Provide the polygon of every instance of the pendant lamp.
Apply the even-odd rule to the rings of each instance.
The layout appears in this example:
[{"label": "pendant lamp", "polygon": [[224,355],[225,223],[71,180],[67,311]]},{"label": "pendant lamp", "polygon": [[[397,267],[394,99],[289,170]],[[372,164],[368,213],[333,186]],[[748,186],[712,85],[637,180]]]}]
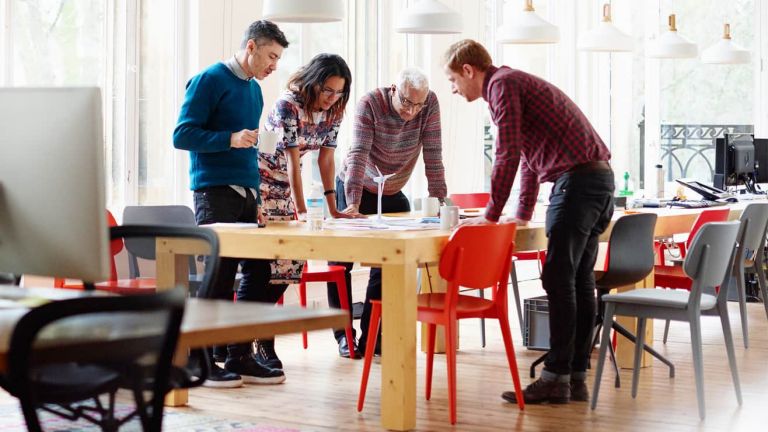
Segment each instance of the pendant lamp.
[{"label": "pendant lamp", "polygon": [[603,16],[602,20],[597,27],[581,35],[578,42],[578,49],[585,51],[614,52],[627,52],[633,50],[634,42],[632,37],[621,31],[612,23],[611,14],[611,8],[610,4],[604,4],[603,9]]},{"label": "pendant lamp", "polygon": [[668,21],[669,25],[668,30],[655,39],[650,42],[647,53],[647,57],[664,59],[677,58],[693,58],[697,56],[698,52],[698,46],[677,33],[675,15],[671,14]]},{"label": "pendant lamp", "polygon": [[723,37],[719,41],[702,52],[702,62],[712,64],[740,64],[749,63],[751,59],[751,55],[749,51],[742,48],[737,45],[732,41],[730,33],[730,25],[725,23]]},{"label": "pendant lamp", "polygon": [[511,13],[509,6],[509,1],[504,7],[504,24],[497,31],[497,42],[504,44],[540,44],[557,43],[560,37],[558,28],[541,18],[535,11],[532,0],[525,0],[525,6],[522,12],[518,13]]},{"label": "pendant lamp", "polygon": [[460,14],[437,0],[420,0],[404,11],[395,27],[395,31],[401,33],[428,34],[442,34],[461,33],[462,29],[462,19]]},{"label": "pendant lamp", "polygon": [[316,23],[340,21],[344,18],[345,13],[343,0],[264,0],[262,11],[262,15],[264,19],[277,22],[310,23]]}]

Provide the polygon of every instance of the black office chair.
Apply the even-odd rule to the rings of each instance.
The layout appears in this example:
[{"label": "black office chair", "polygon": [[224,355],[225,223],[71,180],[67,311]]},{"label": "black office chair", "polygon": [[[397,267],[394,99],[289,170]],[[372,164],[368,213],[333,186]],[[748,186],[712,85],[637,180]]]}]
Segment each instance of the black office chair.
[{"label": "black office chair", "polygon": [[[597,301],[597,312],[593,347],[603,326],[604,305],[602,301],[602,296],[609,293],[612,289],[623,286],[632,285],[644,279],[654,268],[654,258],[653,237],[657,215],[649,213],[625,215],[615,222],[609,240],[607,270],[597,277],[596,281]],[[644,349],[670,367],[670,377],[674,377],[674,365],[649,346],[644,344]],[[632,342],[636,342],[636,337],[625,328],[614,321],[611,328]],[[608,348],[616,373],[615,386],[620,387],[619,371],[612,345]],[[546,359],[547,352],[533,363],[530,369],[530,377],[535,377],[535,367]]]},{"label": "black office chair", "polygon": [[[185,293],[177,289],[158,294],[123,297],[102,297],[92,296],[52,302],[33,309],[20,319],[11,336],[8,354],[8,374],[2,379],[2,386],[19,400],[29,431],[42,431],[36,411],[41,409],[70,420],[84,419],[97,425],[105,432],[115,431],[123,424],[138,415],[145,431],[157,431],[161,428],[164,397],[168,390],[171,362],[176,346],[184,308]],[[115,417],[115,394],[121,386],[132,388],[136,401],[136,410],[120,418]],[[146,371],[152,372],[152,398],[148,401],[144,400]],[[101,399],[102,394],[108,396],[106,407]]]}]

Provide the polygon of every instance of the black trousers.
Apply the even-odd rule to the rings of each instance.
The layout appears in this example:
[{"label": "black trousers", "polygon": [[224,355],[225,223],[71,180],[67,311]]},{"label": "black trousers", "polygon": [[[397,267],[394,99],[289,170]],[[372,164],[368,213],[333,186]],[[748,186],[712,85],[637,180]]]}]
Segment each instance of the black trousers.
[{"label": "black trousers", "polygon": [[[208,291],[199,294],[200,297],[216,299],[231,300],[234,282],[237,274],[238,265],[242,265],[242,280],[236,292],[237,301],[253,301],[274,304],[280,298],[287,285],[270,285],[271,269],[269,260],[253,259],[221,258],[218,276]],[[246,198],[242,196],[229,186],[212,186],[194,191],[195,214],[197,225],[221,222],[229,223],[236,222],[243,222],[252,223],[257,221],[257,202],[250,190],[246,189]],[[250,344],[234,344],[228,346],[229,356],[238,356],[251,352]]]},{"label": "black trousers", "polygon": [[[381,300],[381,289],[382,281],[380,268],[371,268],[366,294],[363,312],[360,325],[361,333],[359,344],[363,347],[367,339],[371,310],[370,300]],[[410,204],[406,196],[401,191],[394,194],[382,196],[382,213],[410,212]],[[377,195],[363,189],[359,210],[363,214],[377,214]],[[347,207],[343,181],[336,177],[336,203],[339,210]],[[340,308],[340,301],[335,283],[327,283],[328,302],[330,307]],[[351,277],[350,272],[354,263],[332,262],[331,265],[340,265],[346,267],[345,278],[348,289],[348,304],[352,306],[351,285]],[[334,329],[334,335],[337,341],[345,336],[344,329]]]},{"label": "black trousers", "polygon": [[541,278],[549,303],[550,350],[545,362],[545,370],[560,375],[586,371],[588,363],[596,311],[595,284],[593,271],[598,251],[598,238],[607,228],[613,213],[614,176],[610,168],[601,171],[569,172],[559,177],[554,184],[546,217],[546,232],[548,239],[547,255]]}]

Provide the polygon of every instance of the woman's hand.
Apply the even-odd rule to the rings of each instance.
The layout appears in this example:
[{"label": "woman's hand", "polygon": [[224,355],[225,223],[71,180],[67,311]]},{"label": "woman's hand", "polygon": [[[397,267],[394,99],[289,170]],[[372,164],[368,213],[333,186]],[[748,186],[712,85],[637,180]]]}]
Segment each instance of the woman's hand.
[{"label": "woman's hand", "polygon": [[367,216],[360,214],[356,209],[350,210],[351,206],[341,212],[336,209],[330,210],[331,217],[339,219],[367,218]]}]

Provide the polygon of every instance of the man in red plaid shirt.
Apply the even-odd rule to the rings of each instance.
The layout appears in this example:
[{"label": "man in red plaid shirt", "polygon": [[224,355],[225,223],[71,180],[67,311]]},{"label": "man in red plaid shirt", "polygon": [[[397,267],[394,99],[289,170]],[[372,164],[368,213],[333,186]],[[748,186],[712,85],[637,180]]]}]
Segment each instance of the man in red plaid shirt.
[{"label": "man in red plaid shirt", "polygon": [[[469,219],[465,223],[497,223],[508,198],[519,166],[521,175],[521,187],[516,216],[518,226],[525,226],[531,218],[541,182],[554,182],[546,215],[547,255],[541,278],[549,301],[550,350],[540,379],[527,386],[523,393],[525,403],[564,403],[589,400],[585,381],[596,309],[593,269],[597,256],[599,235],[605,231],[613,213],[614,176],[609,164],[610,152],[582,112],[570,98],[549,82],[521,71],[493,65],[490,55],[482,45],[472,40],[463,40],[452,45],[445,54],[445,72],[451,84],[453,93],[462,96],[470,102],[482,97],[488,104],[492,120],[498,128],[495,158],[491,176],[491,195],[484,217]],[[508,390],[501,396],[506,400],[516,404],[518,395]]]}]

